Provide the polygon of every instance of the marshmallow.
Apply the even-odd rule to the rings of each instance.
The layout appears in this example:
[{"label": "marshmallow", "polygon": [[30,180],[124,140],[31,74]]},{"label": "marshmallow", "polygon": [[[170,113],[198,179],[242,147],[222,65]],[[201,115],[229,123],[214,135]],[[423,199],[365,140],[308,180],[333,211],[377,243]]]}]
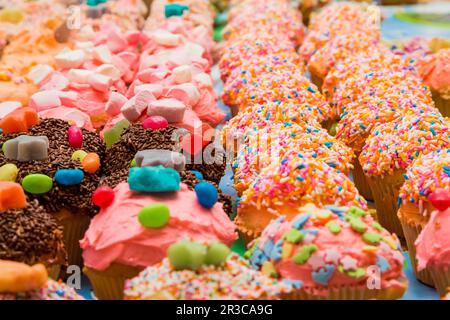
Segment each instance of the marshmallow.
[{"label": "marshmallow", "polygon": [[30,100],[29,105],[38,112],[48,109],[61,106],[62,104],[61,100],[59,96],[58,91],[54,90],[50,90],[46,91],[41,91],[34,94],[30,97]]},{"label": "marshmallow", "polygon": [[83,50],[77,49],[79,50],[64,50],[55,56],[55,60],[58,67],[62,69],[75,68],[77,68],[81,66],[85,60],[86,56],[85,52]]},{"label": "marshmallow", "polygon": [[162,166],[166,168],[171,168],[176,170],[180,172],[185,170],[186,159],[183,154],[167,150],[159,149],[151,149],[147,150],[143,150],[136,153],[135,158],[137,167],[147,167]]},{"label": "marshmallow", "polygon": [[126,37],[121,35],[118,31],[114,30],[111,30],[108,35],[107,39],[107,45],[109,49],[112,53],[117,53],[125,50],[128,44]]},{"label": "marshmallow", "polygon": [[156,30],[152,35],[153,40],[160,45],[171,47],[173,47],[177,46],[181,43],[182,39],[181,35],[174,34],[164,30]]},{"label": "marshmallow", "polygon": [[109,77],[101,74],[93,73],[91,74],[90,74],[88,78],[88,82],[92,87],[94,89],[101,92],[108,92],[112,84],[112,79]]},{"label": "marshmallow", "polygon": [[188,65],[183,65],[173,69],[172,71],[174,78],[174,80],[176,84],[183,84],[181,83],[191,82],[192,78],[192,68]]},{"label": "marshmallow", "polygon": [[79,69],[73,68],[72,70],[71,68],[67,74],[68,79],[73,82],[78,83],[87,83],[88,81],[89,76],[93,73],[91,70]]},{"label": "marshmallow", "polygon": [[43,64],[39,64],[32,68],[28,74],[28,78],[36,85],[38,85],[51,74],[54,70],[51,66]]},{"label": "marshmallow", "polygon": [[49,109],[39,112],[39,117],[43,119],[50,118],[60,119],[66,121],[79,127],[83,127],[88,130],[93,131],[94,129],[89,116],[78,109],[66,107],[59,107],[55,108]]},{"label": "marshmallow", "polygon": [[106,45],[101,45],[94,48],[93,51],[94,58],[102,63],[106,64],[110,64],[112,61],[112,57],[111,53],[109,49]]},{"label": "marshmallow", "polygon": [[156,115],[164,117],[169,123],[180,122],[183,120],[184,114],[186,109],[186,105],[181,101],[174,99],[170,98],[168,99],[163,99],[151,102],[148,107],[147,115],[152,116]]},{"label": "marshmallow", "polygon": [[54,72],[46,82],[42,85],[41,90],[63,90],[68,87],[69,83],[69,79],[59,72]]},{"label": "marshmallow", "polygon": [[153,94],[156,99],[158,99],[162,94],[163,90],[163,86],[159,84],[141,84],[143,85],[138,85],[134,87],[134,93],[136,94],[142,90],[149,91]]},{"label": "marshmallow", "polygon": [[75,91],[57,91],[57,93],[61,101],[62,105],[69,107],[76,107],[76,104],[78,100],[78,93]]},{"label": "marshmallow", "polygon": [[153,101],[155,101],[155,98],[150,91],[141,91],[134,96],[134,97],[129,100],[122,106],[121,111],[125,118],[130,121],[136,121],[143,113],[147,108],[149,104]]},{"label": "marshmallow", "polygon": [[119,58],[123,60],[123,62],[127,64],[130,68],[134,66],[137,62],[138,60],[138,56],[137,54],[133,52],[126,51],[118,54],[117,55]]},{"label": "marshmallow", "polygon": [[196,86],[191,83],[186,83],[178,85],[177,85],[170,88],[166,94],[167,97],[176,99],[183,102],[185,105],[193,107],[197,104],[200,98],[200,94]]},{"label": "marshmallow", "polygon": [[119,93],[112,91],[110,95],[108,101],[105,106],[105,112],[109,115],[113,117],[120,113],[121,109],[125,104],[128,100],[126,97]]},{"label": "marshmallow", "polygon": [[6,101],[0,103],[0,119],[2,119],[9,114],[14,111],[22,107],[22,105],[20,102],[16,101]]},{"label": "marshmallow", "polygon": [[21,135],[17,137],[6,141],[4,151],[5,158],[20,161],[45,160],[48,156],[48,152],[49,142],[47,136],[33,136]]},{"label": "marshmallow", "polygon": [[111,64],[102,64],[102,65],[98,67],[95,71],[96,73],[101,74],[105,76],[109,77],[114,81],[118,81],[120,78],[121,74],[120,70],[113,65]]},{"label": "marshmallow", "polygon": [[141,71],[137,74],[137,78],[141,81],[145,83],[152,83],[159,82],[167,77],[168,73],[166,70],[162,69],[146,69]]},{"label": "marshmallow", "polygon": [[210,75],[206,74],[208,73],[203,73],[196,74],[194,77],[194,81],[199,83],[205,87],[207,88],[211,88],[213,87],[213,83]]}]

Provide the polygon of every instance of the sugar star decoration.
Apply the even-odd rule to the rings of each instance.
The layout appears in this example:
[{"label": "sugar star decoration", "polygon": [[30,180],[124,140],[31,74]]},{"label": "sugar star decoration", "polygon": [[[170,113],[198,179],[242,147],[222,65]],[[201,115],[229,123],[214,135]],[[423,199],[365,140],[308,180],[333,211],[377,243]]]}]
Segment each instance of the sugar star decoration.
[{"label": "sugar star decoration", "polygon": [[340,258],[341,257],[339,252],[335,249],[327,249],[325,252],[325,261],[328,263],[338,264],[338,262]]},{"label": "sugar star decoration", "polygon": [[316,237],[316,236],[310,233],[308,233],[308,235],[307,233],[303,239],[303,243],[306,244],[311,244],[314,240]]},{"label": "sugar star decoration", "polygon": [[342,257],[341,261],[340,261],[345,271],[346,270],[356,270],[357,268],[357,260],[347,255],[343,259]]},{"label": "sugar star decoration", "polygon": [[313,270],[317,270],[326,265],[325,261],[324,260],[324,255],[323,253],[315,252],[317,253],[313,253],[308,261],[308,264],[312,266]]}]

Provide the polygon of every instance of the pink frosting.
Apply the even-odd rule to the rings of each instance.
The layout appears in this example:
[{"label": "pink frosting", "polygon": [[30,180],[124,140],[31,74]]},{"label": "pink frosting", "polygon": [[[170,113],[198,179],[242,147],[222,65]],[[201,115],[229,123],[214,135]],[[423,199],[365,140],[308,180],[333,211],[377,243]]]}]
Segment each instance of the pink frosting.
[{"label": "pink frosting", "polygon": [[418,270],[421,270],[429,266],[448,267],[450,266],[450,207],[444,211],[434,211],[431,215],[430,219],[420,234],[415,243],[416,247],[416,257],[418,261]]},{"label": "pink frosting", "polygon": [[446,95],[446,98],[450,98],[450,49],[440,49],[437,53],[427,56],[421,60],[417,61],[417,68],[420,75],[426,84],[435,90],[442,94]]},{"label": "pink frosting", "polygon": [[[111,263],[115,262],[131,266],[142,267],[150,266],[161,261],[166,255],[166,251],[170,245],[182,239],[217,240],[229,245],[237,238],[234,224],[222,209],[222,204],[218,203],[211,209],[206,209],[199,204],[195,192],[188,189],[185,184],[181,184],[181,191],[174,193],[137,193],[130,190],[127,183],[121,183],[114,189],[115,195],[113,203],[105,209],[101,209],[98,215],[94,217],[84,238],[80,243],[83,250],[84,265],[99,270],[105,270]],[[158,229],[145,228],[139,222],[137,217],[141,209],[152,204],[161,202],[167,205],[170,211],[170,219],[168,224],[162,228]]]}]

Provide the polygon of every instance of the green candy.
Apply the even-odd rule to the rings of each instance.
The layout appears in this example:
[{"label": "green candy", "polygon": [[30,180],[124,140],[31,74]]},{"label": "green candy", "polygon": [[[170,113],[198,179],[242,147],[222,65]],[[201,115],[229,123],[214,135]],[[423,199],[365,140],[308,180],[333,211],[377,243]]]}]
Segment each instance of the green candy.
[{"label": "green candy", "polygon": [[32,194],[44,194],[48,192],[52,189],[53,185],[53,181],[49,176],[42,174],[28,174],[22,181],[22,186],[25,191]]},{"label": "green candy", "polygon": [[375,220],[372,224],[372,227],[377,230],[380,231],[384,230],[383,229],[381,225],[376,221]]},{"label": "green candy", "polygon": [[217,242],[218,243],[213,243],[208,247],[205,259],[205,264],[215,265],[217,266],[222,264],[225,262],[231,251],[230,250],[225,244]]},{"label": "green candy", "polygon": [[334,234],[339,234],[341,232],[341,228],[339,224],[335,221],[329,221],[326,225],[330,232]]},{"label": "green candy", "polygon": [[347,275],[354,278],[360,278],[366,275],[366,273],[365,269],[361,268],[357,268],[356,270],[347,271]]},{"label": "green candy", "polygon": [[306,263],[309,259],[312,253],[314,253],[318,249],[316,245],[305,245],[299,249],[293,258],[293,261],[297,264],[302,264]]},{"label": "green candy", "polygon": [[130,163],[130,167],[137,167],[137,164],[135,159],[133,159]]},{"label": "green candy", "polygon": [[113,144],[117,142],[120,138],[123,131],[130,126],[130,122],[128,120],[124,119],[120,121],[111,129],[105,131],[104,136],[104,140],[107,148],[111,148]]},{"label": "green candy", "polygon": [[71,158],[72,160],[82,162],[85,157],[88,153],[83,150],[77,150],[72,154]]},{"label": "green candy", "polygon": [[350,207],[347,213],[347,215],[350,215],[354,217],[364,217],[366,214],[367,213],[363,210],[357,207]]},{"label": "green candy", "polygon": [[180,241],[170,246],[168,250],[168,258],[172,266],[177,270],[187,269],[196,270],[204,264],[207,251],[206,247],[200,243],[187,241]]},{"label": "green candy", "polygon": [[166,225],[169,221],[170,217],[170,213],[169,209],[165,204],[161,203],[155,203],[155,204],[145,207],[139,212],[138,219],[141,224],[142,225],[147,228],[160,228]]},{"label": "green candy", "polygon": [[3,153],[5,153],[6,145],[6,143],[3,143],[2,148]]},{"label": "green candy", "polygon": [[282,239],[295,244],[302,240],[304,237],[304,233],[294,228],[287,231],[283,234]]},{"label": "green candy", "polygon": [[381,235],[374,233],[364,233],[362,236],[362,238],[365,242],[369,244],[373,244],[378,245],[379,243],[383,238]]},{"label": "green candy", "polygon": [[254,252],[257,248],[259,244],[259,237],[256,241],[255,239],[253,246],[244,253],[244,258],[248,259],[252,256]]},{"label": "green candy", "polygon": [[345,218],[350,224],[352,229],[357,232],[359,233],[363,233],[367,229],[367,225],[359,218],[354,217],[350,215],[351,216],[346,216],[346,218]]},{"label": "green candy", "polygon": [[12,164],[6,164],[0,167],[0,181],[6,181],[15,182],[19,171],[16,165]]}]

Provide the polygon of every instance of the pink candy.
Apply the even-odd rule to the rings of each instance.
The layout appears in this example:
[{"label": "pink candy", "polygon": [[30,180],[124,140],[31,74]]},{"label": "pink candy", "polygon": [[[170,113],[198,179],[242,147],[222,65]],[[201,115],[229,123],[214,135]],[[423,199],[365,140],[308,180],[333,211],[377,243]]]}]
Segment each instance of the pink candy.
[{"label": "pink candy", "polygon": [[79,127],[75,126],[71,126],[68,131],[68,137],[69,143],[72,148],[81,148],[82,144],[83,144],[83,135],[82,131]]},{"label": "pink candy", "polygon": [[168,122],[164,117],[160,116],[152,116],[145,119],[145,121],[143,123],[143,127],[146,129],[150,129],[154,130],[163,129],[167,127],[168,126]]},{"label": "pink candy", "polygon": [[92,195],[92,202],[97,206],[101,208],[105,208],[109,206],[113,201],[115,196],[114,192],[112,188],[106,186],[102,186],[102,187],[97,188]]}]

